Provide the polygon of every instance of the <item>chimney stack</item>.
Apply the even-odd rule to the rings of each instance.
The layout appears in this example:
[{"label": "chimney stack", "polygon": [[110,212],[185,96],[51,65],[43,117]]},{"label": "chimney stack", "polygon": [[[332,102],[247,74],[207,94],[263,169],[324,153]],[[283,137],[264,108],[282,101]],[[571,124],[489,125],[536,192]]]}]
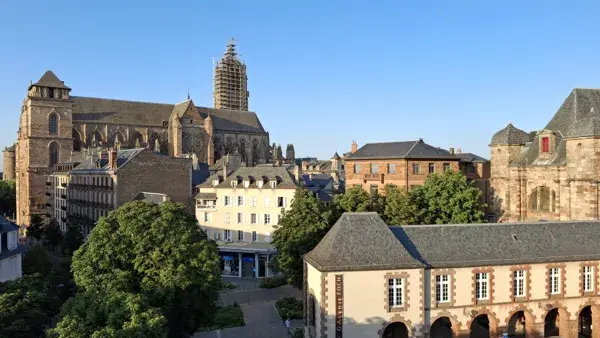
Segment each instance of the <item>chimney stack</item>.
[{"label": "chimney stack", "polygon": [[352,154],[356,152],[357,150],[357,144],[354,140],[352,143],[351,150],[351,152]]},{"label": "chimney stack", "polygon": [[109,156],[109,168],[114,170],[115,169],[117,168],[117,151],[115,148],[111,148]]},{"label": "chimney stack", "polygon": [[461,154],[462,152],[461,148],[457,148],[456,152],[457,154]]},{"label": "chimney stack", "polygon": [[454,148],[452,147],[450,147],[449,150],[450,154],[453,155],[455,154]]},{"label": "chimney stack", "polygon": [[308,163],[310,163],[306,160],[302,160],[301,163],[301,169],[304,170],[308,170]]},{"label": "chimney stack", "polygon": [[299,165],[294,165],[294,176],[295,178],[297,183],[301,182],[300,181],[300,175],[301,169]]}]

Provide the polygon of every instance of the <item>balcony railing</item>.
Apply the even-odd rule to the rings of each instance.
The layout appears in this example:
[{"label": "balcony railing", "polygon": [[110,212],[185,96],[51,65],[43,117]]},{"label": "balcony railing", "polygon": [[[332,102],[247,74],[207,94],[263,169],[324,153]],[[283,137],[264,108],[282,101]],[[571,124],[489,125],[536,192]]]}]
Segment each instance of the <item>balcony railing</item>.
[{"label": "balcony railing", "polygon": [[369,174],[364,174],[364,176],[363,176],[365,181],[383,181],[383,179],[384,175],[381,173],[367,173]]},{"label": "balcony railing", "polygon": [[215,209],[216,207],[216,205],[215,204],[211,205],[198,204],[195,206],[199,209]]},{"label": "balcony railing", "polygon": [[94,185],[78,184],[74,184],[72,183],[68,186],[72,189],[83,190],[91,190],[108,191],[112,191],[114,187],[110,186],[102,186]]}]

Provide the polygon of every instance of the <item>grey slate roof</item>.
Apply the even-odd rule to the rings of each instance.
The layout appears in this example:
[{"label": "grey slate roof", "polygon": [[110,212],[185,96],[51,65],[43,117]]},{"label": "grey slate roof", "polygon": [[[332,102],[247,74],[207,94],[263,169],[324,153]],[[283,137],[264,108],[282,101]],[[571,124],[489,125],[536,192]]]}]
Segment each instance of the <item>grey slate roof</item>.
[{"label": "grey slate roof", "polygon": [[[81,160],[80,164],[75,167],[72,171],[72,173],[76,173],[79,171],[88,171],[92,170],[103,171],[109,170],[108,165],[109,164],[108,160],[98,158],[97,152],[91,152],[91,154],[96,156],[89,156]],[[117,155],[117,169],[121,168],[124,165],[135,156],[144,151],[153,151],[147,148],[137,148],[133,149],[118,150]],[[99,167],[96,162],[96,161],[99,161]],[[83,151],[81,153],[85,155]]]},{"label": "grey slate roof", "polygon": [[510,122],[505,128],[501,130],[494,134],[490,143],[491,146],[496,145],[524,145],[529,139],[529,135],[524,131],[513,126]]},{"label": "grey slate roof", "polygon": [[214,180],[219,179],[220,184],[214,187],[217,188],[231,188],[231,181],[238,181],[238,189],[243,189],[243,181],[247,180],[251,183],[248,188],[257,188],[256,182],[262,180],[264,184],[263,189],[269,189],[269,181],[276,180],[280,181],[276,188],[297,188],[297,183],[294,178],[285,167],[261,166],[257,166],[255,167],[240,167],[225,178],[218,172],[210,176],[205,183],[202,184],[198,187],[213,187],[212,184]]},{"label": "grey slate roof", "polygon": [[[73,112],[73,120],[81,122],[86,121],[91,122],[142,125],[162,127],[164,121],[168,121],[175,108],[179,116],[181,110],[187,108],[188,100],[177,105],[169,104],[132,101],[98,98],[70,96],[74,103]],[[213,122],[213,128],[217,131],[231,131],[255,133],[266,133],[255,112],[236,111],[203,107],[196,107],[203,119],[210,115]]]},{"label": "grey slate roof", "polygon": [[409,268],[420,268],[425,266],[413,257],[398,241],[388,227],[376,213],[370,212],[366,213],[344,213],[316,247],[304,256],[307,261],[321,271],[381,270],[386,269]]},{"label": "grey slate roof", "polygon": [[489,162],[489,160],[487,159],[472,153],[455,153],[455,156],[459,157],[462,160],[460,161],[473,162]]},{"label": "grey slate roof", "polygon": [[597,116],[590,116],[577,121],[570,125],[566,132],[566,137],[589,137],[596,136],[600,135],[600,118]]},{"label": "grey slate roof", "polygon": [[459,158],[453,155],[448,151],[444,149],[434,147],[420,140],[415,141],[392,142],[382,143],[368,143],[363,146],[354,153],[347,156],[346,159],[378,159],[401,158],[421,158],[426,159],[430,158],[454,160],[459,160]]},{"label": "grey slate roof", "polygon": [[[591,89],[575,88],[572,91],[559,108],[551,120],[545,128],[554,131],[558,131],[563,134],[567,134],[568,129],[576,122],[593,116],[600,117],[600,89]],[[573,133],[577,134],[576,130],[572,130]]]},{"label": "grey slate roof", "polygon": [[3,216],[0,216],[0,234],[1,234],[12,231],[17,231],[19,230],[19,226],[18,226],[14,223],[10,221]]},{"label": "grey slate roof", "polygon": [[194,197],[197,199],[208,199],[212,200],[217,199],[217,197],[216,193],[206,193],[200,192]]},{"label": "grey slate roof", "polygon": [[64,85],[64,84],[52,71],[48,70],[44,74],[40,79],[40,80],[33,84],[31,85],[33,86],[37,86],[54,88],[65,89],[70,89],[70,88]]}]

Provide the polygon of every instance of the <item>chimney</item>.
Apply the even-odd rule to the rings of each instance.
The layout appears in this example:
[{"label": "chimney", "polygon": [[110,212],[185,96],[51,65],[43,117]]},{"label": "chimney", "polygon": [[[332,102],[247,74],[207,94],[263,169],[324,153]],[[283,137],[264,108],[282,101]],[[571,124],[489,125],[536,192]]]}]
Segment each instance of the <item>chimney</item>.
[{"label": "chimney", "polygon": [[457,148],[456,152],[457,154],[461,154],[462,152],[461,148]]},{"label": "chimney", "polygon": [[304,170],[308,170],[308,161],[306,160],[302,160],[301,163],[301,167],[302,165],[301,169]]},{"label": "chimney", "polygon": [[301,182],[300,181],[300,175],[301,169],[299,165],[294,165],[294,176],[295,178],[297,183]]},{"label": "chimney", "polygon": [[454,148],[452,147],[450,147],[449,150],[450,154],[453,155],[455,154]]},{"label": "chimney", "polygon": [[117,151],[115,148],[111,148],[109,156],[109,169],[116,169],[117,165]]},{"label": "chimney", "polygon": [[352,143],[351,150],[351,152],[352,154],[356,152],[357,150],[357,144],[354,140]]}]

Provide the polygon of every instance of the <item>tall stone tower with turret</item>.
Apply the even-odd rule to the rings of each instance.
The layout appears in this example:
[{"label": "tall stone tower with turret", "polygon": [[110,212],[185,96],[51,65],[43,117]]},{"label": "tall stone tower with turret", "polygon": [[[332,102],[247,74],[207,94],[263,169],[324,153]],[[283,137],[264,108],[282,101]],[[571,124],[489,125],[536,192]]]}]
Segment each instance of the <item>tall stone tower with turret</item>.
[{"label": "tall stone tower with turret", "polygon": [[216,64],[214,70],[214,108],[243,111],[248,111],[248,102],[249,92],[247,88],[247,82],[246,65],[237,56],[235,40],[233,38],[227,46],[224,56]]},{"label": "tall stone tower with turret", "polygon": [[58,79],[54,73],[47,71],[39,81],[30,85],[22,106],[16,151],[16,176],[17,224],[26,226],[30,224],[31,216],[36,214],[43,215],[46,211],[46,205],[45,190],[46,178],[52,166],[62,161],[67,161],[70,156],[73,144],[72,131],[72,112],[73,102],[70,98],[71,89]]}]

